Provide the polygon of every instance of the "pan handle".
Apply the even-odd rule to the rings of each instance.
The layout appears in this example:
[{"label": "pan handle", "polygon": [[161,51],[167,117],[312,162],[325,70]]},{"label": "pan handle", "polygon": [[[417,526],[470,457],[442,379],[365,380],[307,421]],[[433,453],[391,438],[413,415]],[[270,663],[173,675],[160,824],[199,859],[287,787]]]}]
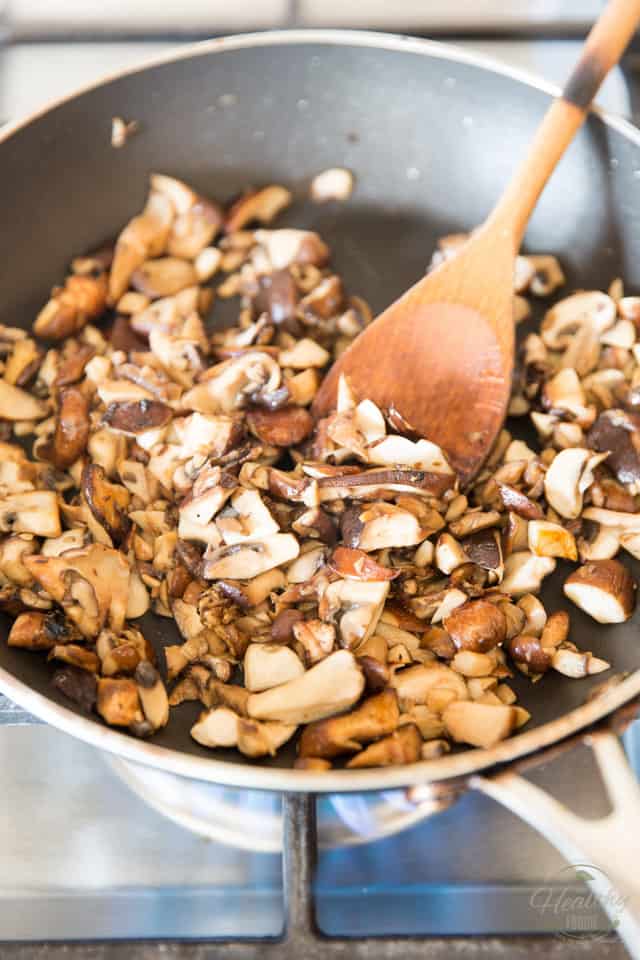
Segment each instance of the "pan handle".
[{"label": "pan handle", "polygon": [[[583,739],[593,750],[612,808],[608,815],[598,820],[588,820],[577,815],[542,789],[510,769],[487,776],[473,776],[467,784],[499,802],[537,830],[573,865],[585,864],[585,878],[606,912],[633,960],[640,960],[640,832],[637,827],[640,810],[640,786],[628,762],[616,733],[606,727],[589,732]],[[588,864],[596,869],[590,874]]]}]

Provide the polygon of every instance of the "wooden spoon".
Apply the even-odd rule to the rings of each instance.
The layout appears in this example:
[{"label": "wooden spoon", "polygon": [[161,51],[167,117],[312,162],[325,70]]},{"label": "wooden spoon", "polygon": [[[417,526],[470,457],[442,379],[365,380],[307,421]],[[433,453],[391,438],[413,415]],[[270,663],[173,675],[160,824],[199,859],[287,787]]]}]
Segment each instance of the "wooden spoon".
[{"label": "wooden spoon", "polygon": [[640,0],[611,0],[588,36],[579,60],[560,98],[553,101],[540,126],[525,158],[488,219],[453,257],[425,276],[382,313],[332,366],[315,399],[312,412],[319,418],[334,409],[339,376],[345,374],[358,399],[370,398],[390,416],[391,422],[441,445],[464,485],[477,473],[499,432],[508,408],[514,356],[513,283],[515,258],[527,223],[545,184],[585,118],[589,106],[610,68],[618,62],[640,19]]}]

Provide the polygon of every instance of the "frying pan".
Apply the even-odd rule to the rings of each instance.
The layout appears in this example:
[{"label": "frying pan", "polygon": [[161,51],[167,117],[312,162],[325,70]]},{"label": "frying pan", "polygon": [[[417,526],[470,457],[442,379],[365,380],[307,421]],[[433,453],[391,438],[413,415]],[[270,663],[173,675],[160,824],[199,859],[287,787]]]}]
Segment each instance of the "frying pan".
[{"label": "frying pan", "polygon": [[[388,35],[326,31],[296,31],[240,36],[204,43],[100,83],[3,132],[0,142],[0,202],[5,224],[0,240],[2,283],[0,322],[29,327],[53,284],[60,281],[71,256],[112,239],[126,220],[143,205],[149,171],[158,170],[181,177],[205,194],[225,201],[248,184],[285,183],[298,198],[285,223],[317,230],[331,245],[335,265],[352,291],[363,294],[377,313],[422,274],[439,235],[473,227],[489,212],[555,91],[516,72],[443,45]],[[491,749],[459,749],[440,759],[397,768],[316,773],[293,770],[291,752],[257,765],[230,751],[209,752],[190,739],[189,730],[200,708],[190,703],[173,710],[170,725],[147,743],[79,715],[53,688],[45,659],[0,644],[0,690],[34,715],[121,758],[177,775],[231,786],[294,792],[346,792],[412,787],[433,806],[434,789],[451,780],[485,790],[537,824],[568,857],[591,853],[624,893],[640,895],[634,875],[640,848],[629,817],[639,812],[640,796],[613,735],[603,730],[591,735],[618,812],[597,835],[509,769],[489,778],[479,774],[530,755],[585,730],[640,694],[639,614],[623,626],[601,627],[572,607],[572,638],[629,676],[607,692],[587,701],[587,696],[603,677],[572,681],[554,673],[535,686],[520,677],[513,682],[519,699],[533,716],[525,731]],[[558,254],[568,275],[568,287],[605,288],[619,274],[630,291],[640,287],[640,133],[624,121],[594,112],[557,170],[534,215],[526,238],[529,250]],[[311,176],[336,164],[354,170],[358,183],[349,203],[315,207],[304,200]],[[121,151],[110,148],[111,119],[115,115],[138,121],[139,131]],[[150,616],[142,627],[157,649],[178,639],[172,622]],[[560,569],[544,589],[542,600],[550,610],[565,606],[561,588],[566,571]],[[640,931],[626,913],[620,930],[639,945]],[[220,323],[232,321],[232,306],[214,312]],[[619,833],[624,842],[614,857],[607,849]]]}]

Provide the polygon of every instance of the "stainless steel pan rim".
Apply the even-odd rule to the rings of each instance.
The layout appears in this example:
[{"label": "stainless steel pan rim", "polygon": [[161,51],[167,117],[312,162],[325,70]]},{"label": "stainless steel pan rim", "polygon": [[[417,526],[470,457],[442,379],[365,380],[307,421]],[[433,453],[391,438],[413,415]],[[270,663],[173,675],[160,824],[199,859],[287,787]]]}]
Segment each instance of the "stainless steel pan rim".
[{"label": "stainless steel pan rim", "polygon": [[[489,749],[472,749],[404,767],[353,771],[341,770],[320,773],[269,768],[258,765],[230,763],[212,758],[191,756],[139,740],[76,714],[37,692],[0,667],[0,691],[35,716],[88,743],[132,761],[182,776],[235,787],[293,792],[336,793],[398,788],[464,776],[530,754],[593,724],[640,693],[640,669],[605,694],[536,729],[522,733]],[[57,100],[23,120],[7,126],[0,135],[0,144],[47,112],[117,78],[139,73],[165,63],[244,48],[318,44],[375,48],[446,60],[476,67],[508,78],[553,96],[559,94],[557,88],[530,75],[452,46],[431,41],[379,33],[335,30],[291,30],[233,36],[190,45],[173,53],[152,59],[140,66],[119,71],[70,95]],[[640,147],[640,132],[625,120],[595,109],[602,122]]]}]

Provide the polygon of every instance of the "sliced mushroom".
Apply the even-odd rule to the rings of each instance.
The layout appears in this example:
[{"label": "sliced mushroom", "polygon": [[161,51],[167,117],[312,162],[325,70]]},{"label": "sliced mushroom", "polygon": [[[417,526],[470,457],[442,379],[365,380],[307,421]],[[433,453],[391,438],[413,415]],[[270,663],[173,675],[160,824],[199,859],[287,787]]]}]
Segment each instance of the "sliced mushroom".
[{"label": "sliced mushroom", "polygon": [[256,221],[262,224],[268,224],[284,209],[292,203],[292,194],[285,188],[278,185],[270,185],[259,190],[246,193],[233,204],[227,213],[225,227],[226,233],[232,233],[242,229],[249,224]]},{"label": "sliced mushroom", "polygon": [[152,190],[143,213],[133,218],[120,233],[116,245],[109,278],[109,303],[116,303],[127,290],[133,273],[151,256],[158,256],[164,252],[174,217],[174,207],[172,201],[160,191]]},{"label": "sliced mushroom", "polygon": [[57,537],[62,533],[57,495],[51,491],[29,491],[0,498],[0,530],[5,532],[22,533],[29,533],[44,537]]},{"label": "sliced mushroom", "polygon": [[38,337],[49,340],[61,340],[79,331],[90,321],[99,318],[105,309],[107,300],[107,289],[106,274],[102,272],[97,275],[71,275],[66,278],[64,287],[55,289],[51,298],[39,313],[34,323],[34,332]]},{"label": "sliced mushroom", "polygon": [[291,738],[297,729],[296,724],[287,724],[276,722],[260,722],[242,717],[238,720],[238,737],[237,748],[243,754],[252,758],[257,758],[269,755],[274,756],[279,748]]},{"label": "sliced mushroom", "polygon": [[332,654],[297,678],[275,688],[250,696],[247,705],[249,715],[257,719],[276,720],[285,723],[299,724],[320,720],[349,708],[360,698],[364,688],[364,677],[352,653],[345,649]]},{"label": "sliced mushroom", "polygon": [[119,544],[123,542],[130,530],[130,522],[127,513],[130,501],[130,495],[127,489],[123,486],[111,483],[107,480],[104,470],[96,464],[87,464],[82,475],[82,491],[89,507],[94,517],[107,531],[114,543]]},{"label": "sliced mushroom", "polygon": [[604,455],[594,455],[582,448],[564,449],[556,455],[545,476],[544,483],[545,494],[550,505],[564,518],[573,519],[578,517],[582,508],[583,495],[594,480],[593,471]]},{"label": "sliced mushroom", "polygon": [[50,650],[48,660],[55,659],[60,660],[71,666],[96,674],[98,673],[100,663],[97,654],[77,644],[69,643],[63,643],[55,646]]},{"label": "sliced mushroom", "polygon": [[543,520],[535,520],[528,523],[528,545],[532,553],[537,556],[547,556],[576,561],[578,557],[577,549],[574,536],[561,525]]},{"label": "sliced mushroom", "polygon": [[212,242],[222,225],[223,217],[221,209],[215,204],[201,198],[195,198],[189,207],[178,214],[173,222],[167,241],[167,251],[171,256],[194,260]]},{"label": "sliced mushroom", "polygon": [[386,599],[389,592],[389,581],[369,581],[339,580],[329,585],[325,590],[320,608],[320,614],[324,617],[339,615],[340,644],[350,649],[365,641],[374,633]]},{"label": "sliced mushroom", "polygon": [[229,545],[249,542],[263,538],[267,538],[278,533],[279,527],[257,491],[241,489],[232,494],[229,508],[220,513],[216,522],[225,544]]},{"label": "sliced mushroom", "polygon": [[238,740],[238,726],[239,716],[227,707],[217,707],[209,711],[202,713],[197,723],[193,725],[190,732],[193,739],[205,747],[236,747]]},{"label": "sliced mushroom", "polygon": [[19,421],[40,420],[48,414],[49,410],[45,403],[21,388],[8,383],[5,379],[0,379],[0,418],[9,421]]},{"label": "sliced mushroom", "polygon": [[143,659],[136,668],[134,678],[137,685],[138,694],[144,715],[146,720],[154,731],[167,725],[169,718],[169,704],[166,690],[161,678],[157,671],[149,661]]},{"label": "sliced mushroom", "polygon": [[33,650],[50,650],[60,643],[68,641],[74,634],[61,616],[57,613],[27,612],[19,615],[12,625],[7,640],[8,645]]},{"label": "sliced mushroom", "polygon": [[347,541],[349,547],[358,548],[366,552],[387,548],[413,546],[421,542],[424,537],[424,533],[416,516],[409,512],[391,504],[378,502],[366,506],[357,513],[351,534]]},{"label": "sliced mushroom", "polygon": [[414,724],[409,723],[402,726],[391,734],[371,745],[348,761],[347,767],[354,769],[378,766],[404,765],[416,762],[421,758],[422,740],[419,730]]},{"label": "sliced mushroom", "polygon": [[151,431],[166,426],[171,419],[172,411],[167,405],[158,401],[147,399],[136,401],[114,402],[109,404],[103,416],[103,423],[111,429],[130,436],[138,436],[146,431]]},{"label": "sliced mushroom", "polygon": [[435,691],[445,691],[452,700],[463,700],[468,698],[468,692],[464,679],[447,666],[436,661],[408,667],[395,673],[390,684],[396,689],[402,709],[410,709],[415,704],[429,704],[429,697]]},{"label": "sliced mushroom", "polygon": [[329,250],[317,233],[305,230],[287,229],[278,230],[257,230],[254,235],[256,240],[264,249],[274,270],[280,270],[294,264],[312,265],[320,267],[325,265],[329,258]]},{"label": "sliced mushroom", "polygon": [[295,652],[287,647],[281,645],[264,643],[250,643],[246,651],[244,659],[244,681],[246,689],[253,693],[260,692],[290,681],[304,673],[304,666]]},{"label": "sliced mushroom", "polygon": [[443,720],[448,734],[454,741],[466,743],[476,747],[489,748],[510,735],[517,723],[516,707],[505,705],[498,706],[484,704],[473,701],[458,701],[447,706],[443,714]]},{"label": "sliced mushroom", "polygon": [[291,632],[297,644],[300,654],[308,667],[312,666],[329,655],[334,650],[336,631],[332,624],[323,623],[320,619],[294,621],[291,626]]},{"label": "sliced mushroom", "polygon": [[292,534],[275,534],[260,541],[239,543],[217,549],[208,548],[203,559],[203,575],[205,579],[215,580],[222,579],[243,579],[252,578],[266,571],[284,564],[296,558],[300,550],[298,542]]},{"label": "sliced mushroom", "polygon": [[587,442],[594,450],[608,453],[607,464],[621,483],[637,486],[640,484],[640,456],[638,452],[638,439],[640,428],[640,415],[619,409],[611,409],[602,412],[587,435]]},{"label": "sliced mushroom", "polygon": [[394,579],[399,575],[399,571],[388,568],[377,563],[374,558],[362,550],[340,546],[332,552],[329,562],[330,567],[343,578],[365,581],[381,581]]},{"label": "sliced mushroom", "polygon": [[556,563],[554,558],[546,556],[539,557],[527,551],[514,553],[506,559],[504,577],[498,588],[500,592],[517,596],[538,592],[541,586],[542,580],[555,569]]},{"label": "sliced mushroom", "polygon": [[603,332],[614,324],[616,317],[616,307],[614,301],[607,295],[598,291],[590,291],[575,294],[560,301],[546,313],[541,328],[541,335],[544,342],[550,349],[561,350],[570,346],[573,335],[584,323],[592,323],[598,332]]},{"label": "sliced mushroom", "polygon": [[618,561],[612,559],[608,560],[591,561],[574,571],[565,581],[564,592],[567,597],[599,623],[618,623],[626,621],[632,614],[635,607],[635,599],[636,585],[631,574],[625,566]]},{"label": "sliced mushroom", "polygon": [[602,659],[595,657],[589,652],[581,652],[574,650],[561,648],[554,651],[551,660],[552,668],[565,676],[577,679],[600,673],[610,668],[610,664]]},{"label": "sliced mushroom", "polygon": [[63,607],[67,615],[86,637],[96,637],[107,621],[116,633],[120,632],[124,624],[127,602],[129,579],[129,566],[121,554],[100,544],[94,543],[88,547],[78,550],[69,551],[60,556],[48,557],[38,555],[25,558],[25,564],[34,577],[53,599]]}]

